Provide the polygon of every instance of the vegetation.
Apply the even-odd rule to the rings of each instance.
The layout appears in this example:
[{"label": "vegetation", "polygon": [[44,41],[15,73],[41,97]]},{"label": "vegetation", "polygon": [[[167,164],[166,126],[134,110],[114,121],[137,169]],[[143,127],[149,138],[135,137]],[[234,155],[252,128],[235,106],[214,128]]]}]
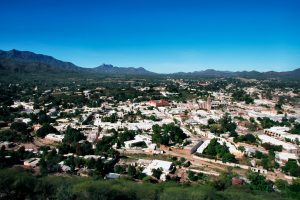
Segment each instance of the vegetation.
[{"label": "vegetation", "polygon": [[40,128],[37,130],[36,135],[39,137],[44,138],[47,134],[51,133],[58,134],[60,133],[51,125],[47,123],[48,124],[45,124]]},{"label": "vegetation", "polygon": [[162,169],[158,169],[160,168],[156,169],[152,169],[152,176],[153,176],[157,179],[159,180],[162,174]]},{"label": "vegetation", "polygon": [[206,155],[212,156],[220,159],[224,162],[237,162],[237,161],[234,156],[229,152],[228,147],[224,144],[219,144],[217,139],[215,138],[213,139],[212,139],[206,149],[204,149],[203,154]]},{"label": "vegetation", "polygon": [[194,181],[203,180],[206,178],[206,177],[207,176],[202,173],[197,173],[192,171],[188,171],[188,177],[190,181]]},{"label": "vegetation", "polygon": [[[123,117],[116,115],[119,110],[115,107],[121,102],[129,102],[133,104],[138,102],[165,98],[170,101],[184,103],[192,99],[205,99],[214,91],[232,95],[234,101],[244,102],[250,105],[259,94],[268,99],[280,98],[275,107],[279,113],[287,112],[292,114],[293,110],[284,110],[289,106],[299,105],[299,96],[292,97],[283,94],[292,91],[296,94],[300,94],[300,81],[263,80],[257,78],[256,83],[238,80],[239,78],[229,78],[214,79],[195,76],[175,75],[167,79],[162,75],[144,76],[125,75],[121,74],[109,77],[99,74],[71,72],[64,74],[46,71],[48,66],[41,64],[40,68],[44,73],[27,73],[22,70],[31,67],[38,67],[37,62],[22,69],[22,65],[18,64],[15,68],[18,72],[0,76],[0,141],[14,142],[16,146],[7,148],[1,146],[0,155],[0,168],[15,168],[0,170],[0,199],[181,199],[300,199],[299,194],[300,187],[299,180],[294,180],[293,184],[278,180],[273,189],[273,183],[267,180],[259,174],[251,173],[247,178],[252,182],[239,186],[231,186],[232,178],[238,175],[231,172],[223,173],[218,177],[210,177],[198,172],[188,171],[188,181],[181,183],[176,173],[166,176],[167,183],[158,183],[162,173],[161,169],[153,170],[153,176],[147,176],[142,173],[143,169],[133,165],[116,163],[121,159],[119,152],[112,148],[116,143],[116,148],[121,148],[125,141],[134,139],[136,135],[142,134],[142,130],[134,131],[124,129],[108,130],[112,134],[92,143],[87,141],[82,131],[70,127],[63,133],[65,137],[62,143],[40,147],[37,154],[26,151],[19,143],[31,142],[34,137],[44,138],[49,133],[60,134],[54,127],[59,124],[61,119],[72,121],[79,125],[93,125],[94,114],[99,114],[102,121],[114,123],[118,121],[126,123],[138,122],[145,119],[155,121],[161,121],[160,116],[155,114],[143,115],[140,110],[125,112]],[[248,119],[226,113],[220,120],[208,119],[208,125],[200,127],[209,130],[216,135],[229,134],[235,141],[258,145],[257,138],[251,134],[241,135],[236,134],[236,121],[243,122],[250,132],[274,126],[290,126],[292,134],[300,134],[300,127],[296,120],[286,115],[279,121],[274,121],[269,118]],[[152,127],[152,141],[158,144],[168,145],[185,146],[191,142],[180,128],[178,121],[174,120],[175,123]],[[275,151],[281,151],[283,147],[267,144],[262,144],[265,149],[269,150],[268,155],[257,151],[254,156],[258,165],[270,171],[280,167],[275,161]],[[224,162],[237,162],[225,144],[220,144],[214,139],[205,150],[203,156],[222,160]],[[173,162],[180,170],[194,166],[187,159],[161,155],[156,155],[145,158],[165,159]],[[15,169],[16,165],[22,165],[25,159],[40,157],[39,166],[33,169],[34,173]],[[287,175],[299,176],[299,167],[297,161],[289,160],[282,169]],[[119,180],[103,180],[109,172],[121,173],[123,177]],[[253,86],[263,92],[249,95],[242,89]],[[33,104],[33,108],[28,109],[22,106],[15,106],[19,101]],[[85,107],[97,107],[101,108],[91,115],[85,111]],[[157,87],[165,87],[165,91],[174,93],[166,97],[161,94]],[[131,146],[146,148],[145,142],[138,142]],[[37,124],[42,124],[41,128],[35,133],[31,127]],[[89,178],[81,178],[74,175],[86,172]],[[227,105],[220,104],[217,108],[225,112]],[[130,155],[130,159],[142,157],[140,154]],[[62,165],[66,166],[71,169],[62,173]],[[188,107],[183,113],[188,114],[192,113]],[[149,106],[148,111],[152,110],[157,111],[155,107]],[[23,118],[30,119],[27,123],[21,122]],[[53,176],[52,173],[60,173],[61,176]],[[204,81],[210,84],[197,84]],[[86,155],[95,155],[87,159]],[[239,147],[242,152],[246,148]],[[278,89],[283,93],[278,95]],[[88,97],[84,91],[89,91]],[[93,143],[97,147],[92,149]],[[180,78],[174,81],[173,77]],[[264,106],[269,109],[269,105]]]},{"label": "vegetation", "polygon": [[290,185],[284,185],[281,193],[272,192],[272,184],[264,179],[260,174],[252,174],[248,177],[252,182],[252,184],[236,187],[230,185],[232,175],[226,175],[217,180],[205,185],[185,185],[169,182],[157,184],[145,183],[141,184],[127,180],[118,180],[108,181],[89,178],[71,177],[48,176],[44,177],[38,177],[34,176],[28,172],[17,169],[6,169],[0,171],[0,193],[4,199],[92,199],[108,199],[112,200],[117,199],[175,199],[208,199],[246,199],[297,199],[299,196],[300,181],[296,180]]},{"label": "vegetation", "polygon": [[79,130],[72,128],[69,126],[68,126],[64,136],[63,142],[69,144],[75,143],[80,141],[86,139],[86,138]]},{"label": "vegetation", "polygon": [[4,168],[11,167],[14,165],[22,164],[23,160],[26,159],[32,158],[35,155],[31,152],[25,151],[25,147],[21,147],[15,151],[5,149],[5,148],[3,145],[0,150],[0,168]]},{"label": "vegetation", "polygon": [[8,129],[4,130],[1,130],[0,133],[0,141],[18,142],[27,142],[32,141],[32,136],[27,132],[18,132],[14,130]]},{"label": "vegetation", "polygon": [[262,127],[263,128],[265,129],[270,128],[274,126],[290,126],[290,125],[289,121],[286,121],[284,117],[282,121],[283,122],[274,121],[267,117],[263,117],[263,118],[258,117],[257,119],[260,123]]},{"label": "vegetation", "polygon": [[102,120],[104,122],[108,122],[113,123],[117,122],[118,118],[116,113],[114,113],[109,116],[103,117]]},{"label": "vegetation", "polygon": [[280,145],[273,145],[269,143],[263,143],[262,146],[263,147],[267,150],[276,151],[277,151],[281,152],[282,150],[282,146]]},{"label": "vegetation", "polygon": [[295,134],[296,134],[300,135],[300,123],[295,124],[294,126],[290,131],[290,133]]},{"label": "vegetation", "polygon": [[187,138],[187,135],[181,130],[179,126],[177,126],[173,123],[169,124],[165,124],[161,126],[157,125],[154,125],[152,128],[153,132],[152,136],[152,140],[154,143],[166,145],[176,144],[180,144],[184,142],[182,141]]},{"label": "vegetation", "polygon": [[238,101],[243,101],[247,104],[249,104],[254,103],[254,99],[248,94],[243,90],[238,90],[234,92],[233,92],[232,96],[233,100]]},{"label": "vegetation", "polygon": [[270,192],[273,191],[273,185],[271,181],[266,180],[266,178],[258,173],[250,173],[248,176],[248,178],[251,182],[250,189],[255,190],[266,191]]},{"label": "vegetation", "polygon": [[214,133],[218,135],[229,132],[231,135],[232,136],[236,137],[237,135],[236,131],[235,131],[237,126],[233,121],[229,113],[225,113],[221,119],[216,122],[212,119],[209,119],[208,122],[208,127],[212,133]]},{"label": "vegetation", "polygon": [[300,167],[297,162],[298,161],[294,160],[289,159],[288,161],[282,169],[283,171],[289,175],[297,177],[300,177]]},{"label": "vegetation", "polygon": [[249,134],[239,136],[233,140],[235,141],[233,142],[243,142],[247,143],[252,144],[256,143],[256,138],[253,134],[247,133]]}]

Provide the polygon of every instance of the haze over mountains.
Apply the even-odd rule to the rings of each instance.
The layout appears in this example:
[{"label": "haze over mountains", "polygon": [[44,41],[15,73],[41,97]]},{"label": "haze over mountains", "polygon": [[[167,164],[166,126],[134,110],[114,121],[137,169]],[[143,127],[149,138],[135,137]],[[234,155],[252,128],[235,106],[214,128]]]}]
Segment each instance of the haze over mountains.
[{"label": "haze over mountains", "polygon": [[[110,64],[103,64],[97,67],[93,68],[86,68],[78,66],[70,62],[61,61],[50,56],[40,54],[36,54],[32,52],[28,51],[21,51],[13,49],[9,51],[4,51],[0,50],[0,70],[1,74],[14,73],[12,74],[29,73],[27,74],[34,73],[86,73],[114,75],[161,75],[156,73],[149,71],[141,67],[137,68],[133,67],[116,67]],[[183,76],[206,77],[249,77],[253,78],[258,77],[258,78],[269,77],[283,77],[300,78],[300,68],[299,68],[292,71],[280,72],[271,71],[267,72],[249,71],[235,72],[227,71],[220,71],[209,69],[202,71],[197,71],[185,73],[181,72],[170,74],[166,74],[172,76]]]}]

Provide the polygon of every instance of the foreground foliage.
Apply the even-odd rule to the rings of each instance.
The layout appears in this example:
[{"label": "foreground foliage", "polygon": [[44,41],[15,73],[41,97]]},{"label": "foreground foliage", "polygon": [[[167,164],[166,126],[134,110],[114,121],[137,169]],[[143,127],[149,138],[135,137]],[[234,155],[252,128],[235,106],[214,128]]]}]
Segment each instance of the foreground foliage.
[{"label": "foreground foliage", "polygon": [[40,177],[34,176],[30,173],[19,169],[6,169],[0,171],[0,198],[3,199],[126,199],[159,199],[163,200],[168,199],[248,199],[297,199],[297,190],[300,184],[294,184],[293,187],[285,188],[285,194],[284,196],[279,193],[254,190],[247,186],[232,186],[225,189],[219,189],[213,186],[215,185],[209,183],[205,185],[194,184],[192,185],[169,182],[158,184],[142,183],[138,183],[128,180],[123,179],[115,180],[109,180],[75,177],[50,176]]}]

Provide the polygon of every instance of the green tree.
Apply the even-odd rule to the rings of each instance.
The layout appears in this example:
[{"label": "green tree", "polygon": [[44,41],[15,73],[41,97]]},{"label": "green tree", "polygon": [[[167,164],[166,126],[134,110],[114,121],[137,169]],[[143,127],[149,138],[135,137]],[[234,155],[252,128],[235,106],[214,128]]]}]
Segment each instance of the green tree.
[{"label": "green tree", "polygon": [[42,126],[42,127],[37,130],[36,135],[39,137],[44,138],[47,134],[52,133],[56,134],[59,133],[53,126],[47,123]]},{"label": "green tree", "polygon": [[28,125],[27,127],[26,123],[22,122],[13,122],[10,127],[10,129],[20,132],[25,133],[27,132]]},{"label": "green tree", "polygon": [[137,172],[136,168],[134,166],[130,165],[129,164],[127,171],[128,175],[132,177],[135,177]]},{"label": "green tree", "polygon": [[72,144],[70,143],[75,143],[82,140],[85,140],[86,138],[79,130],[72,128],[69,126],[68,125],[66,132],[65,130],[65,135],[63,141],[65,143]]},{"label": "green tree", "polygon": [[299,177],[300,177],[300,165],[299,167],[296,160],[289,159],[288,161],[283,168],[282,168],[284,172],[292,176]]},{"label": "green tree", "polygon": [[250,173],[249,173],[247,177],[250,181],[250,189],[255,190],[266,191],[270,192],[273,191],[273,185],[271,181],[266,180],[266,178],[258,173],[252,173],[254,172]]},{"label": "green tree", "polygon": [[160,179],[160,177],[162,174],[162,169],[158,168],[158,169],[153,168],[155,169],[152,169],[152,176],[156,178],[156,179]]}]

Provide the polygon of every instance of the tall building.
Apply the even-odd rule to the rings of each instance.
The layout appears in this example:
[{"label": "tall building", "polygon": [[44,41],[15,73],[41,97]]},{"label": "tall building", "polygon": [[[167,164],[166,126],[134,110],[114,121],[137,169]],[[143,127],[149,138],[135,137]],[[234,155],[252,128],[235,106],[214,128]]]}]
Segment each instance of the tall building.
[{"label": "tall building", "polygon": [[199,102],[199,108],[202,109],[209,111],[210,111],[212,106],[211,99],[210,95],[208,96],[206,101],[203,101]]},{"label": "tall building", "polygon": [[207,108],[205,108],[209,111],[210,111],[212,106],[210,94],[207,99],[207,103],[206,101],[207,105],[206,104]]}]

